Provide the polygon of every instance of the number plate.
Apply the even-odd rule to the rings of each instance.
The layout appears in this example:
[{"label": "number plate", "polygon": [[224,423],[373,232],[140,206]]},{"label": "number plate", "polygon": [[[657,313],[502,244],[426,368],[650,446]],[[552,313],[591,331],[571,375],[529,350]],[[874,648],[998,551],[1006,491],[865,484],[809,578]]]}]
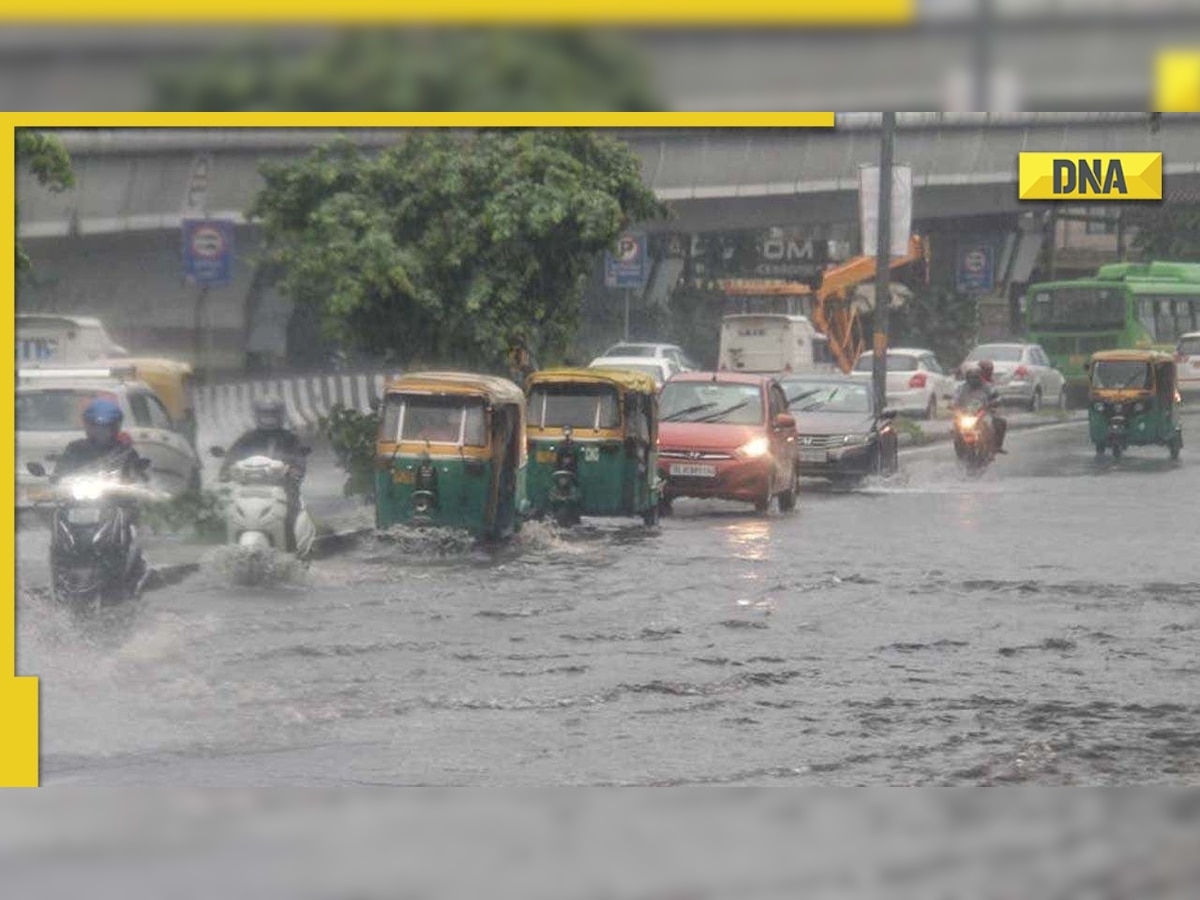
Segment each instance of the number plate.
[{"label": "number plate", "polygon": [[415,484],[415,471],[411,470],[398,470],[393,473],[394,484]]},{"label": "number plate", "polygon": [[100,509],[95,507],[76,507],[67,510],[67,521],[72,524],[83,525],[92,525],[97,524],[100,520]]},{"label": "number plate", "polygon": [[669,471],[672,476],[691,477],[716,477],[717,471],[715,466],[708,465],[688,464],[671,464]]},{"label": "number plate", "polygon": [[799,459],[802,462],[817,463],[822,463],[826,462],[827,456],[825,449],[801,449],[799,452]]},{"label": "number plate", "polygon": [[537,463],[554,463],[556,455],[554,451],[548,450],[538,450],[535,457]]}]

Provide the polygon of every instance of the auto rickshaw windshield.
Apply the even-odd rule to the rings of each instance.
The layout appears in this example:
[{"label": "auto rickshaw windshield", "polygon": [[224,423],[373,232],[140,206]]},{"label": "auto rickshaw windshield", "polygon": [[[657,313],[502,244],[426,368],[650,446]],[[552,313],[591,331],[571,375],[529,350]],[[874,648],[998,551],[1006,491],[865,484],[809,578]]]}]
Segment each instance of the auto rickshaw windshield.
[{"label": "auto rickshaw windshield", "polygon": [[1148,363],[1140,360],[1101,360],[1094,363],[1091,383],[1094,388],[1103,389],[1151,389],[1154,383],[1152,369]]},{"label": "auto rickshaw windshield", "polygon": [[390,441],[427,441],[431,443],[460,444],[470,446],[487,446],[484,404],[479,399],[448,396],[393,395],[389,395],[385,404],[381,438]]},{"label": "auto rickshaw windshield", "polygon": [[569,425],[574,428],[603,429],[620,427],[620,419],[618,391],[609,385],[575,385],[541,385],[531,392],[529,404],[529,422],[536,427],[560,427]]}]

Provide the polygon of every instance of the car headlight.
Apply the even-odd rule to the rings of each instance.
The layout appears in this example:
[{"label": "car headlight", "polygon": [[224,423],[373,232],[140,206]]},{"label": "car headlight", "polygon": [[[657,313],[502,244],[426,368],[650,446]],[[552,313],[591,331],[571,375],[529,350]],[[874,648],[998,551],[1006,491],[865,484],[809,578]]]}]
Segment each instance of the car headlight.
[{"label": "car headlight", "polygon": [[842,441],[843,445],[859,445],[867,443],[870,439],[870,435],[866,434],[848,434],[843,436]]},{"label": "car headlight", "polygon": [[767,438],[759,436],[755,438],[738,448],[738,454],[744,458],[752,459],[761,457],[768,453],[770,449],[770,444]]}]

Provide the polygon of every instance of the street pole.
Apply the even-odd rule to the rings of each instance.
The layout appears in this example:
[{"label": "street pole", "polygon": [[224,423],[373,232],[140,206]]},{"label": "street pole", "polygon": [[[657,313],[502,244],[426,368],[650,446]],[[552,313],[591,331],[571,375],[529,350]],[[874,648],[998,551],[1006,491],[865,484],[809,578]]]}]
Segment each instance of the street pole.
[{"label": "street pole", "polygon": [[892,178],[894,136],[896,116],[895,112],[883,112],[882,119],[880,158],[878,240],[876,258],[875,304],[873,355],[873,384],[878,410],[887,406],[886,381],[886,370],[890,298],[890,265]]},{"label": "street pole", "polygon": [[624,340],[627,344],[630,339],[630,300],[632,288],[625,288],[624,293]]}]

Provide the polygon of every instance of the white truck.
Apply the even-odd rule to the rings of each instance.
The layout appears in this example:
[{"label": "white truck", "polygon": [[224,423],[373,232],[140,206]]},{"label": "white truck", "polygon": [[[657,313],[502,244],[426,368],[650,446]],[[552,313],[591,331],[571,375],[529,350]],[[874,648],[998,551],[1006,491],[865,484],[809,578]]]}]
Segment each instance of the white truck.
[{"label": "white truck", "polygon": [[767,373],[801,372],[806,373],[834,373],[837,369],[826,337],[818,332],[806,316],[781,314],[727,314],[722,320],[718,367],[722,370]]},{"label": "white truck", "polygon": [[127,350],[114,342],[98,318],[58,314],[18,313],[16,317],[16,364],[20,369],[42,365],[96,365],[99,361],[128,356]]}]

